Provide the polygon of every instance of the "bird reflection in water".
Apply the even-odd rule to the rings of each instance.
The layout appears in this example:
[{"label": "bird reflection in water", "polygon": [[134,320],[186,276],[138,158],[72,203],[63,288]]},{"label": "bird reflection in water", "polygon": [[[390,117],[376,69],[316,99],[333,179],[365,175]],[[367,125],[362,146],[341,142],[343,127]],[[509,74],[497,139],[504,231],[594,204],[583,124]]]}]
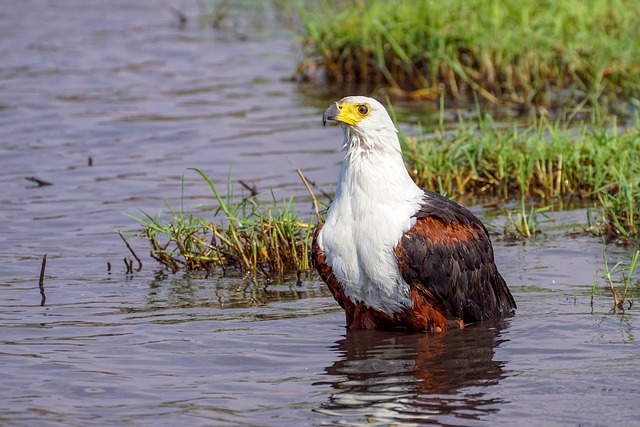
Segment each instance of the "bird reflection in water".
[{"label": "bird reflection in water", "polygon": [[494,360],[494,349],[503,342],[500,332],[503,321],[473,325],[460,330],[447,331],[439,334],[379,332],[350,332],[332,348],[341,356],[334,364],[326,368],[327,380],[316,384],[321,385],[329,384],[335,391],[327,402],[317,408],[317,412],[350,423],[397,423],[459,425],[471,422],[498,411],[498,404],[504,404],[505,400],[492,397],[488,389],[504,377],[503,371],[504,363]]}]

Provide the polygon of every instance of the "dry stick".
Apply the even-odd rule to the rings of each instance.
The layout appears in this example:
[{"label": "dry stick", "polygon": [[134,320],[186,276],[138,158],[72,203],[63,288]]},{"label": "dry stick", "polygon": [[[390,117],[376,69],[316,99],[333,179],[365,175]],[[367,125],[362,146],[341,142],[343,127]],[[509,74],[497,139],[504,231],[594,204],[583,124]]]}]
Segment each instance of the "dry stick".
[{"label": "dry stick", "polygon": [[123,260],[126,267],[126,273],[124,274],[132,274],[133,272],[133,261],[131,260],[127,260],[126,256]]},{"label": "dry stick", "polygon": [[39,280],[39,288],[41,296],[41,301],[40,305],[43,306],[45,305],[46,299],[44,287],[44,277],[46,265],[46,260],[47,254],[44,254],[42,261]]},{"label": "dry stick", "polygon": [[309,185],[309,184],[300,168],[296,168],[296,171],[303,182],[310,195],[311,195],[315,214],[318,221],[319,223],[320,221],[320,217],[318,205],[316,198],[314,194]]},{"label": "dry stick", "polygon": [[248,185],[247,183],[242,180],[238,180],[239,184],[241,185],[249,191],[252,197],[254,197],[258,195],[258,192],[256,187],[255,184],[252,186]]},{"label": "dry stick", "polygon": [[118,231],[118,233],[121,238],[124,242],[127,247],[133,256],[136,260],[138,264],[138,269],[139,271],[142,267],[142,263],[140,259],[133,250],[129,244],[126,239],[120,231]]},{"label": "dry stick", "polygon": [[50,182],[49,182],[39,179],[35,177],[26,177],[25,179],[35,183],[38,187],[54,185]]}]

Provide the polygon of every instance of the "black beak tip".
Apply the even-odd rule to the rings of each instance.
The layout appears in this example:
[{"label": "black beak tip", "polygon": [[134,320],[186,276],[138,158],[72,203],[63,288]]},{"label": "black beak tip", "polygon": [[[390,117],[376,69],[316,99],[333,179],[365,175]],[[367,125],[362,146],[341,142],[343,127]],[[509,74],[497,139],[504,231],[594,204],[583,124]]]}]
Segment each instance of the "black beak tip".
[{"label": "black beak tip", "polygon": [[327,121],[332,120],[336,120],[336,118],[338,114],[338,109],[335,103],[330,105],[329,106],[325,111],[322,118],[323,124],[323,126],[326,126]]}]

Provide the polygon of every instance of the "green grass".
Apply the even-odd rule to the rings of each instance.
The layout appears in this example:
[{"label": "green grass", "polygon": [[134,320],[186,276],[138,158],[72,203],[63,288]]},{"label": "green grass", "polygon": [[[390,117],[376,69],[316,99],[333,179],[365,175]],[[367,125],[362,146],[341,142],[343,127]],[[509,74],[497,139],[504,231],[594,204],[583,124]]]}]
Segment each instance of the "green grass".
[{"label": "green grass", "polygon": [[301,43],[305,54],[298,72],[312,74],[318,69],[323,70],[328,80],[340,84],[364,83],[389,86],[390,92],[418,98],[429,98],[444,93],[455,98],[467,97],[474,93],[488,101],[539,105],[545,107],[587,101],[593,103],[616,99],[636,101],[640,94],[640,2],[633,0],[582,0],[545,1],[523,0],[514,1],[490,0],[411,1],[401,0],[326,0],[302,4],[299,11],[303,28]]},{"label": "green grass", "polygon": [[620,131],[615,120],[608,125],[594,117],[590,122],[571,123],[567,120],[550,121],[542,117],[524,129],[517,125],[499,126],[486,115],[477,120],[460,120],[455,129],[448,131],[439,125],[429,133],[416,137],[401,137],[408,167],[414,178],[421,186],[438,190],[455,197],[503,200],[514,198],[561,202],[576,199],[591,201],[602,210],[602,221],[607,235],[625,240],[637,240],[640,236],[640,216],[638,209],[640,202],[640,123]]},{"label": "green grass", "polygon": [[610,267],[610,265],[606,249],[606,245],[603,244],[603,249],[602,251],[604,268],[595,272],[591,296],[591,304],[593,307],[593,300],[597,290],[598,274],[600,273],[606,281],[614,302],[612,310],[614,313],[618,311],[624,311],[626,301],[630,309],[634,302],[631,286],[633,281],[633,275],[637,267],[640,256],[640,249],[634,249],[627,263],[620,261]]},{"label": "green grass", "polygon": [[161,213],[155,216],[144,213],[142,217],[132,217],[142,224],[141,235],[149,241],[151,246],[151,256],[164,266],[174,271],[180,270],[214,272],[231,270],[250,277],[271,280],[287,274],[310,269],[309,253],[315,224],[313,216],[306,221],[300,220],[292,197],[278,201],[273,194],[268,195],[268,201],[263,201],[264,194],[236,200],[228,184],[226,196],[221,195],[212,181],[200,170],[191,168],[209,185],[218,207],[203,215],[176,210],[169,206],[170,219],[166,221]]},{"label": "green grass", "polygon": [[539,215],[546,216],[547,220],[552,222],[554,221],[544,214],[551,209],[551,206],[546,206],[538,208],[531,207],[527,212],[524,196],[522,197],[519,209],[514,211],[510,210],[507,210],[507,215],[509,220],[509,224],[505,226],[504,234],[504,238],[508,240],[517,240],[523,238],[535,237],[540,231],[538,227],[539,221]]}]

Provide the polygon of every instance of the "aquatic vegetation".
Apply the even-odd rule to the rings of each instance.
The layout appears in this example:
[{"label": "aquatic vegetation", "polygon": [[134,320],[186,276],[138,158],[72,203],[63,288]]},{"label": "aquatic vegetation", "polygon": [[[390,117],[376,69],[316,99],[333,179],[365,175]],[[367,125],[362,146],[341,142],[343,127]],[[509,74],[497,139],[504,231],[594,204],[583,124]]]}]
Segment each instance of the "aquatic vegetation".
[{"label": "aquatic vegetation", "polygon": [[303,28],[302,43],[304,55],[297,72],[307,78],[321,69],[327,80],[340,84],[362,83],[388,86],[390,93],[417,99],[424,98],[436,99],[443,93],[455,98],[465,98],[474,93],[493,104],[502,102],[549,107],[588,100],[592,104],[612,99],[636,100],[640,95],[640,41],[636,23],[640,20],[640,3],[634,0],[554,1],[530,1],[466,0],[409,2],[405,0],[379,1],[347,0],[303,3],[299,10]]},{"label": "aquatic vegetation", "polygon": [[611,172],[615,178],[613,183],[608,186],[603,187],[598,193],[598,198],[603,210],[602,220],[607,231],[610,237],[618,240],[627,241],[631,240],[638,241],[640,237],[640,165],[636,164],[625,164],[621,165],[611,165]]},{"label": "aquatic vegetation", "polygon": [[312,216],[306,221],[300,220],[292,198],[277,200],[272,192],[268,201],[263,201],[264,194],[258,194],[239,200],[235,200],[229,184],[227,194],[222,196],[210,178],[198,169],[190,169],[199,174],[210,187],[218,207],[205,215],[190,213],[168,207],[171,218],[163,222],[161,213],[155,217],[145,213],[142,217],[132,217],[142,224],[143,229],[140,234],[151,243],[151,256],[164,266],[174,271],[184,269],[188,271],[199,270],[207,272],[234,270],[254,278],[258,276],[268,280],[282,275],[310,269],[308,254],[316,221]]},{"label": "aquatic vegetation", "polygon": [[496,200],[505,200],[516,197],[535,200],[562,201],[573,199],[591,200],[601,208],[605,234],[625,240],[637,240],[640,236],[640,216],[638,212],[640,201],[640,127],[639,123],[620,131],[614,118],[608,126],[595,116],[590,122],[572,123],[567,120],[551,121],[545,118],[536,119],[533,124],[525,128],[515,125],[498,127],[489,116],[482,115],[477,121],[461,119],[454,129],[446,130],[441,125],[428,134],[402,138],[407,164],[415,180],[422,186],[435,189],[455,197],[472,197]]},{"label": "aquatic vegetation", "polygon": [[[519,209],[513,211],[508,208],[507,213],[510,225],[505,225],[504,238],[509,239],[529,238],[535,236],[539,231],[538,226],[539,222],[538,218],[540,214],[546,217],[545,213],[551,209],[551,206],[546,206],[537,208],[532,207],[527,211],[524,197],[522,197]],[[548,221],[554,221],[548,217],[547,217]]]},{"label": "aquatic vegetation", "polygon": [[597,289],[598,273],[606,280],[614,302],[613,312],[624,311],[626,301],[629,308],[633,305],[634,301],[633,295],[630,288],[633,282],[633,275],[638,265],[638,261],[640,257],[640,249],[634,249],[628,262],[620,261],[610,267],[605,244],[603,244],[602,252],[604,268],[595,272],[591,296],[591,304],[593,307],[593,300]]}]

